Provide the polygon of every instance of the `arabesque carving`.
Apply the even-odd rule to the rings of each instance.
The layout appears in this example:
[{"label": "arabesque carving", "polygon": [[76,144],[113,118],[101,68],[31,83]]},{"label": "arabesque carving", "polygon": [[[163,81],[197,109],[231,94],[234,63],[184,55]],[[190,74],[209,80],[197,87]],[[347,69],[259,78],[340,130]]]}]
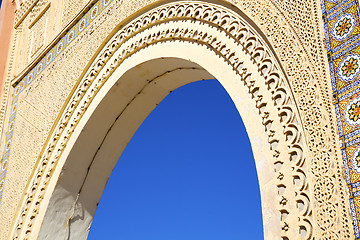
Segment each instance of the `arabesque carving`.
[{"label": "arabesque carving", "polygon": [[20,7],[17,11],[15,15],[15,28],[17,28],[20,23],[21,25],[21,23],[30,12],[31,10],[39,0],[27,0],[22,2],[21,1]]},{"label": "arabesque carving", "polygon": [[[321,21],[320,2],[315,0],[306,2],[297,0],[291,1],[276,1],[266,2],[258,0],[256,1],[244,1],[238,2],[248,14],[258,21],[267,36],[271,36],[277,49],[278,56],[285,69],[302,117],[302,122],[309,147],[311,163],[310,167],[314,177],[314,200],[316,200],[316,223],[318,228],[322,229],[322,233],[316,238],[323,239],[353,239],[354,235],[352,220],[349,215],[349,208],[348,192],[344,176],[344,169],[342,161],[336,124],[336,117],[331,94],[331,79],[324,54],[325,50],[324,41],[323,25]],[[272,12],[279,10],[279,15],[285,16],[285,21],[280,18],[274,18]],[[327,112],[326,116],[321,112]]]},{"label": "arabesque carving", "polygon": [[[120,29],[105,45],[83,77],[58,121],[46,146],[27,189],[12,232],[12,239],[32,239],[34,225],[39,219],[39,210],[46,207],[43,203],[50,181],[54,181],[52,174],[75,128],[94,97],[112,73],[124,60],[143,49],[160,42],[189,41],[197,45],[206,46],[230,65],[247,88],[263,121],[263,127],[268,137],[268,146],[272,153],[278,197],[275,201],[281,223],[279,227],[282,240],[295,239],[352,239],[353,235],[343,172],[336,136],[334,112],[329,94],[328,73],[324,64],[325,58],[320,53],[323,48],[318,19],[318,4],[315,0],[308,3],[297,1],[283,4],[278,1],[258,1],[234,1],[247,14],[255,20],[266,36],[272,36],[267,43],[258,27],[241,17],[240,13],[212,2],[200,1],[174,1],[154,8],[140,15]],[[266,82],[259,82],[238,56],[237,49],[242,49],[248,53]],[[284,13],[286,8],[303,9],[310,11],[309,24],[305,26],[301,19]],[[26,13],[37,1],[28,1],[26,6],[17,14],[16,27],[20,24]],[[219,33],[227,35],[227,39],[221,39],[203,30],[205,26],[216,29]],[[174,27],[165,23],[187,21],[189,26],[181,25]],[[294,30],[288,22],[296,23],[303,28]],[[284,17],[274,18],[273,11]],[[305,42],[298,40],[303,36],[307,37]],[[310,28],[308,32],[311,36],[306,35],[306,27]],[[327,112],[329,117],[324,116],[323,112]],[[281,125],[280,131],[276,126]]]},{"label": "arabesque carving", "polygon": [[[281,239],[289,239],[300,238],[309,239],[313,237],[314,214],[311,192],[308,181],[308,164],[304,150],[304,143],[301,122],[297,114],[296,105],[286,80],[274,57],[269,51],[267,45],[244,20],[232,12],[213,4],[198,2],[176,2],[156,8],[137,18],[120,30],[107,44],[85,76],[75,93],[56,128],[38,167],[35,175],[29,188],[14,232],[13,239],[17,239],[22,236],[26,237],[31,235],[33,221],[35,221],[48,184],[51,179],[51,174],[64,148],[79,120],[95,95],[117,66],[129,56],[140,50],[158,42],[179,40],[186,41],[192,41],[197,44],[206,45],[230,64],[247,87],[263,120],[264,129],[268,136],[269,148],[273,152],[274,170],[277,175],[277,184],[279,197],[277,201],[279,214],[281,218]],[[202,24],[220,27],[218,31],[224,32],[240,47],[244,48],[258,66],[258,70],[266,79],[267,90],[260,88],[257,79],[253,79],[251,73],[244,67],[236,52],[222,40],[199,29],[183,28],[167,28],[165,24],[161,31],[151,31],[151,27],[165,21],[190,21],[194,19]],[[265,101],[263,91],[271,92],[272,103],[277,109],[277,114],[270,114],[269,103]],[[272,128],[273,122],[279,122],[283,127],[283,132],[277,132]],[[277,147],[283,137],[287,147],[286,151]],[[123,49],[119,55],[111,62],[107,62],[119,49]],[[144,32],[146,30],[150,31],[135,41],[133,36]],[[95,83],[94,81],[100,72],[104,73]],[[280,154],[287,156],[285,161],[279,158]],[[75,112],[78,108],[81,112]],[[271,118],[277,115],[276,119]]]}]

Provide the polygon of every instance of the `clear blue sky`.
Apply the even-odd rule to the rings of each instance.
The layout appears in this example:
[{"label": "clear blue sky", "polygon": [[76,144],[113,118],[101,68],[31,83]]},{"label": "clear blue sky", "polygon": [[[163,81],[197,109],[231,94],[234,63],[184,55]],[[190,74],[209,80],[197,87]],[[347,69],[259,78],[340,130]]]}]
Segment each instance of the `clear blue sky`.
[{"label": "clear blue sky", "polygon": [[149,116],[140,127],[120,158],[101,199],[89,236],[89,240],[108,239],[135,240],[215,240],[263,239],[260,196],[255,166],[248,137],[241,119],[232,101],[226,92],[216,79],[189,84],[171,93]]}]

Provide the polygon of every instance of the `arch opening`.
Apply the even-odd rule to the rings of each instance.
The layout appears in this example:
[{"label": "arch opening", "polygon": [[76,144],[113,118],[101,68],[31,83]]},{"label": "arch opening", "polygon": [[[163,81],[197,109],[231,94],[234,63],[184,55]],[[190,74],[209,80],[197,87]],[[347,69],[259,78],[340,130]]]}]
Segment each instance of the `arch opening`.
[{"label": "arch opening", "polygon": [[244,126],[232,101],[217,80],[206,80],[188,84],[172,92],[157,106],[141,125],[123,152],[112,173],[102,196],[91,227],[88,239],[116,238],[121,239],[221,239],[240,239],[244,238],[263,239],[260,194],[254,161],[249,140]]},{"label": "arch opening", "polygon": [[[107,180],[121,153],[143,120],[172,90],[191,82],[208,79],[218,79],[232,99],[245,124],[252,146],[258,174],[262,204],[264,237],[268,239],[309,239],[312,234],[313,216],[310,192],[306,177],[307,170],[306,165],[307,151],[298,111],[285,75],[280,64],[265,40],[244,20],[230,10],[216,4],[183,1],[170,3],[153,10],[146,16],[137,18],[127,27],[115,34],[93,59],[78,81],[52,133],[54,137],[46,146],[28,191],[39,193],[24,200],[26,205],[18,212],[27,217],[18,219],[12,234],[17,237],[30,236],[34,239],[85,239],[87,235],[98,203]],[[149,16],[154,16],[156,24],[149,24]],[[142,30],[139,21],[146,25]],[[164,10],[168,15],[161,14]]]},{"label": "arch opening", "polygon": [[[79,133],[77,138],[67,155],[65,164],[51,198],[40,232],[39,239],[58,239],[54,236],[61,238],[68,235],[70,239],[86,239],[95,212],[108,179],[119,157],[140,125],[148,115],[170,92],[186,84],[200,80],[213,79],[212,75],[198,64],[179,58],[157,58],[132,67],[109,87],[108,91],[103,95],[98,95],[101,99],[94,109]],[[249,107],[243,105],[243,111],[246,111],[246,118],[249,124],[261,126],[261,119],[254,110],[249,115]],[[259,148],[262,144],[260,139],[256,139]],[[225,81],[224,87],[232,83]],[[244,89],[239,82],[238,87]],[[261,176],[269,177],[269,173]],[[231,91],[236,91],[232,85]],[[64,226],[64,222],[66,226],[61,228],[55,226]],[[267,171],[272,168],[264,168]]]}]

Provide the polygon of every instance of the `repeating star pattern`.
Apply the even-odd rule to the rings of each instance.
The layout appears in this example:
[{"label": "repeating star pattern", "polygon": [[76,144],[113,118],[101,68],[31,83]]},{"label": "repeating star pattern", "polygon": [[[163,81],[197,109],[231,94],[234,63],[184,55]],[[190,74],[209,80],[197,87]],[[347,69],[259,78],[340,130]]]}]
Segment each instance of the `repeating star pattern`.
[{"label": "repeating star pattern", "polygon": [[322,16],[326,38],[327,53],[331,77],[334,102],[337,117],[340,139],[339,139],[342,152],[350,203],[350,209],[353,220],[354,230],[356,239],[360,239],[360,201],[360,190],[358,186],[360,183],[360,89],[359,85],[360,81],[360,59],[359,8],[358,2],[354,0],[322,0]]}]

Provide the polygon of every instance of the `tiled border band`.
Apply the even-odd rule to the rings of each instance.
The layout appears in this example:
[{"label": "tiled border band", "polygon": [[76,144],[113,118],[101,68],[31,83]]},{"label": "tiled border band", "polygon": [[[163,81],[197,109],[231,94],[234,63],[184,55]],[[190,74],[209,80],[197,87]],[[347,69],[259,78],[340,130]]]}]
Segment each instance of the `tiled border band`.
[{"label": "tiled border band", "polygon": [[[360,87],[358,86],[360,82],[360,30],[359,5],[357,0],[322,0],[321,4],[326,38],[326,45],[331,77],[334,103],[337,117],[341,148],[346,176],[346,181],[349,189],[350,209],[352,215],[356,239],[360,239],[359,227],[360,225]],[[16,116],[17,102],[19,94],[50,64],[54,61],[75,38],[113,1],[111,0],[98,0],[75,24],[71,26],[64,36],[45,55],[22,79],[15,88],[13,96],[10,117],[6,137],[6,142],[1,163],[0,180],[0,206],[2,198],[12,139]]]},{"label": "tiled border band", "polygon": [[349,193],[350,207],[354,228],[355,238],[360,240],[359,226],[360,228],[360,84],[360,29],[359,4],[357,0],[322,0],[321,4],[326,40],[327,54],[330,70],[333,95],[333,101],[336,111],[342,156]]},{"label": "tiled border band", "polygon": [[17,106],[17,101],[20,93],[43,71],[47,66],[53,62],[55,58],[61,54],[64,50],[68,46],[78,37],[80,33],[84,31],[96,17],[100,15],[101,13],[113,0],[97,0],[94,4],[78,21],[69,28],[63,37],[54,44],[54,47],[47,52],[43,58],[39,60],[37,64],[22,78],[16,86],[13,96],[9,121],[8,127],[6,135],[6,141],[4,149],[4,153],[1,161],[0,178],[0,207],[2,200],[3,192],[8,164],[11,149],[11,145],[15,123]]}]

